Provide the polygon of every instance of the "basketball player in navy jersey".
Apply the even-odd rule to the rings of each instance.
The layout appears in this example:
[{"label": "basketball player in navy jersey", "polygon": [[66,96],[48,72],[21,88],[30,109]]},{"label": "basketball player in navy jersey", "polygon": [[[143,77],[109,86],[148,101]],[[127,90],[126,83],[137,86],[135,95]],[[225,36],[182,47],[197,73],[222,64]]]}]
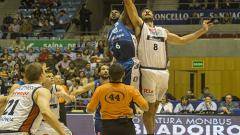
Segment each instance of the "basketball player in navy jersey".
[{"label": "basketball player in navy jersey", "polygon": [[208,29],[212,24],[207,21],[204,21],[202,27],[197,31],[191,34],[181,37],[177,35],[170,32],[164,28],[155,26],[153,22],[153,12],[147,8],[142,11],[142,18],[139,17],[137,10],[134,4],[134,0],[124,0],[124,6],[134,27],[135,33],[139,44],[137,49],[138,51],[138,58],[141,64],[140,68],[141,76],[140,80],[141,82],[141,87],[142,93],[145,98],[149,104],[149,110],[144,113],[143,118],[145,126],[149,135],[153,135],[155,126],[155,116],[157,108],[158,108],[159,102],[168,89],[168,84],[169,74],[167,68],[168,61],[167,54],[167,50],[166,43],[174,44],[177,45],[181,45],[189,43],[194,41],[202,35],[206,33]]},{"label": "basketball player in navy jersey", "polygon": [[[98,72],[100,73],[98,73],[100,77],[100,79],[96,80],[93,82],[89,83],[86,85],[76,90],[75,90],[71,93],[72,95],[77,96],[90,90],[92,90],[94,92],[97,87],[105,83],[108,83],[109,81],[109,66],[105,65],[103,65],[99,67],[99,71]],[[100,107],[99,105],[97,111],[96,109],[94,120],[95,118],[95,131],[96,135],[101,135],[102,129],[102,123],[100,113]]]},{"label": "basketball player in navy jersey", "polygon": [[[108,33],[108,38],[107,36],[108,44],[108,51],[105,51],[105,54],[109,57],[99,58],[97,59],[101,61],[99,62],[111,62],[113,57],[113,60],[123,65],[125,69],[125,76],[123,80],[124,84],[130,84],[131,82],[132,68],[137,61],[136,58],[135,47],[136,49],[137,42],[136,38],[134,34],[133,27],[129,18],[125,11],[120,15],[118,11],[117,10],[113,10],[110,14],[110,19],[112,23],[114,23],[112,28],[111,29]],[[93,57],[91,58],[95,58],[97,57]]]}]

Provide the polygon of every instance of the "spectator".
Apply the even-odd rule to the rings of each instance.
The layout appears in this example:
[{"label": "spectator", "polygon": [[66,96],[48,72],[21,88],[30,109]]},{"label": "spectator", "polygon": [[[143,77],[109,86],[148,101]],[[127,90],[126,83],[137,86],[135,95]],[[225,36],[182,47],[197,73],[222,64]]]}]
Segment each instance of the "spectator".
[{"label": "spectator", "polygon": [[65,54],[63,55],[67,55],[70,59],[72,61],[76,59],[76,53],[72,51],[71,47],[69,47],[65,49]]},{"label": "spectator", "polygon": [[8,26],[8,31],[11,32],[11,39],[14,39],[19,36],[20,28],[20,26],[17,20],[18,19],[14,19],[12,24],[10,24],[9,28]]},{"label": "spectator", "polygon": [[71,61],[69,59],[67,55],[64,55],[63,59],[55,65],[55,69],[56,68],[59,75],[63,75],[66,68],[67,69],[68,68]]},{"label": "spectator", "polygon": [[195,98],[193,91],[192,93],[192,90],[188,90],[187,93],[186,97],[190,100],[196,100],[196,96]]},{"label": "spectator", "polygon": [[176,99],[171,93],[167,92],[166,91],[165,95],[168,100],[176,100]]},{"label": "spectator", "polygon": [[7,88],[6,88],[4,80],[1,78],[0,79],[0,95],[5,95],[6,97],[7,93]]},{"label": "spectator", "polygon": [[32,25],[29,19],[27,18],[25,18],[24,20],[23,18],[23,22],[21,26],[20,25],[20,30],[21,36],[26,37],[30,36],[33,30],[32,27]]},{"label": "spectator", "polygon": [[[15,49],[14,51],[18,51],[17,53],[19,53],[20,50],[24,50],[25,49],[25,43],[18,37],[18,38],[16,38],[16,40],[13,41],[13,43],[12,43],[12,47],[14,47]],[[16,49],[15,47],[19,48],[17,50]],[[19,50],[19,49],[21,49]]]},{"label": "spectator", "polygon": [[[17,62],[23,54],[21,53],[19,47],[15,47],[14,49],[14,53],[12,55],[14,60]],[[19,42],[18,40],[17,42]]]},{"label": "spectator", "polygon": [[157,110],[157,113],[172,113],[173,109],[173,106],[171,102],[170,103],[166,96],[164,96],[161,101]]},{"label": "spectator", "polygon": [[8,49],[9,48],[4,48],[3,51],[2,55],[0,57],[0,64],[4,63],[2,62],[5,61],[6,61],[8,57],[9,56],[10,56]]},{"label": "spectator", "polygon": [[187,96],[183,96],[181,99],[181,103],[178,103],[176,106],[174,110],[174,113],[191,113],[195,110],[194,109],[192,105],[189,101],[188,97]]},{"label": "spectator", "polygon": [[203,91],[203,94],[202,94],[200,99],[203,100],[205,100],[203,99],[207,96],[211,96],[212,101],[213,100],[216,100],[215,96],[210,92],[209,87],[205,87]]},{"label": "spectator", "polygon": [[82,70],[81,69],[78,73],[78,77],[80,80],[80,82],[81,86],[85,86],[88,82],[88,78],[86,76],[84,71]]},{"label": "spectator", "polygon": [[42,48],[40,53],[39,56],[39,62],[46,62],[49,56],[49,52],[47,48]]},{"label": "spectator", "polygon": [[59,25],[55,27],[65,29],[70,22],[70,19],[68,15],[67,15],[65,10],[61,10],[59,14],[56,18],[58,24]]},{"label": "spectator", "polygon": [[8,35],[8,29],[9,25],[4,23],[1,27],[2,35],[2,39],[6,39]]},{"label": "spectator", "polygon": [[99,40],[97,46],[97,56],[99,57],[103,57],[104,53],[104,49],[106,45],[105,44],[104,40]]},{"label": "spectator", "polygon": [[231,114],[233,109],[235,109],[239,108],[239,104],[237,102],[233,102],[232,100],[232,96],[233,95],[229,94],[225,96],[225,101],[220,103],[219,112],[222,114]]},{"label": "spectator", "polygon": [[89,62],[87,65],[86,63],[85,70],[84,71],[86,76],[88,79],[94,75],[94,70],[91,69],[91,64]]},{"label": "spectator", "polygon": [[25,55],[22,55],[18,61],[16,62],[19,64],[23,67],[24,67],[28,64],[30,63],[26,57]]},{"label": "spectator", "polygon": [[0,70],[0,78],[5,79],[3,80],[7,80],[9,76],[9,71],[8,73],[9,69],[8,66],[5,62],[2,66],[2,68]]},{"label": "spectator", "polygon": [[55,51],[55,54],[53,56],[54,59],[58,61],[57,62],[61,61],[63,59],[63,55],[60,48],[58,46]]},{"label": "spectator", "polygon": [[33,48],[29,48],[28,51],[29,52],[25,54],[28,61],[31,63],[35,61],[36,58],[37,60],[38,55],[35,53],[33,53]]},{"label": "spectator", "polygon": [[13,70],[11,71],[10,76],[12,79],[13,80],[20,80],[22,78],[21,75],[21,68],[19,64],[17,62],[14,66]]},{"label": "spectator", "polygon": [[90,57],[90,51],[88,49],[84,49],[82,57],[83,60],[88,61],[89,61]]},{"label": "spectator", "polygon": [[15,62],[10,54],[7,58],[8,59],[4,61],[3,64],[7,64],[9,70],[11,71],[16,63],[16,60]]},{"label": "spectator", "polygon": [[78,53],[76,56],[76,60],[73,61],[74,65],[78,68],[81,69],[85,67],[88,62],[87,60],[83,59],[81,53]]},{"label": "spectator", "polygon": [[80,28],[84,35],[85,34],[88,32],[91,32],[91,21],[90,17],[92,14],[92,12],[88,9],[87,8],[85,2],[82,6],[82,7],[79,13],[80,17],[79,16],[80,20]]},{"label": "spectator", "polygon": [[43,37],[49,37],[53,35],[52,33],[52,29],[51,25],[50,25],[48,20],[46,18],[43,22],[43,25],[41,27],[41,31],[40,36]]},{"label": "spectator", "polygon": [[215,102],[213,102],[211,97],[213,96],[207,95],[204,97],[204,101],[200,103],[197,107],[195,111],[198,112],[202,113],[203,112],[208,112],[208,111],[212,112],[217,111],[217,106]]},{"label": "spectator", "polygon": [[49,56],[46,62],[46,64],[50,71],[54,72],[52,73],[57,73],[57,71],[55,67],[55,66],[58,62],[57,59],[54,58],[52,54],[49,54]]},{"label": "spectator", "polygon": [[72,61],[69,65],[69,68],[68,66],[64,72],[65,80],[71,80],[71,78],[74,78],[76,74],[76,68],[74,64],[73,63]]}]

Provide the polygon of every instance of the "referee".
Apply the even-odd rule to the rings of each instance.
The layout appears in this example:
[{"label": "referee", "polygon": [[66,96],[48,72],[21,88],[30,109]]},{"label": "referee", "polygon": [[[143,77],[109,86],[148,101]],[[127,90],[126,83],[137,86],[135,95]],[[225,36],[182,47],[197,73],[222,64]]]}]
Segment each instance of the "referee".
[{"label": "referee", "polygon": [[103,85],[98,87],[94,93],[92,97],[90,102],[87,107],[87,112],[92,113],[95,111],[99,103],[100,103],[101,107],[100,113],[101,113],[102,122],[103,126],[103,130],[102,135],[136,135],[135,128],[135,127],[132,121],[133,114],[133,110],[130,107],[130,102],[133,100],[139,107],[145,111],[149,110],[148,109],[148,104],[145,100],[141,95],[139,91],[132,86],[126,85],[122,83],[122,80],[124,76],[124,70],[123,66],[117,63],[115,63],[110,67],[109,71],[110,79],[110,83],[103,84]]}]

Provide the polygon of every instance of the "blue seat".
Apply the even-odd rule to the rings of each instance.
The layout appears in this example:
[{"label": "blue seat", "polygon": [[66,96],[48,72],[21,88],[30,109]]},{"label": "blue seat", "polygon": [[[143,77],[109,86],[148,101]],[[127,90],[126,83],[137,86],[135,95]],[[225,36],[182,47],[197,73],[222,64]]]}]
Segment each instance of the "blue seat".
[{"label": "blue seat", "polygon": [[237,109],[233,109],[232,112],[234,115],[239,115],[240,117],[240,109],[239,108]]},{"label": "blue seat", "polygon": [[195,109],[196,109],[198,105],[202,102],[204,101],[201,100],[197,100],[199,101],[190,101],[190,102],[194,108]]},{"label": "blue seat", "polygon": [[173,110],[179,102],[180,101],[172,100],[171,102],[173,106]]}]

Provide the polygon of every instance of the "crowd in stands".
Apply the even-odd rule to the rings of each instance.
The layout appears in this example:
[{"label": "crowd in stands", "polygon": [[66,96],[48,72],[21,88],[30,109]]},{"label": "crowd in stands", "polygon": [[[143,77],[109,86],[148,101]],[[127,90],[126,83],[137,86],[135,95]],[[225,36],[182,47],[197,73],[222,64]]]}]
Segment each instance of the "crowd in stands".
[{"label": "crowd in stands", "polygon": [[196,98],[190,89],[185,96],[181,97],[182,98],[178,101],[170,94],[168,93],[165,95],[160,103],[157,113],[164,114],[169,114],[173,113],[178,114],[222,114],[227,115],[231,114],[236,115],[240,115],[240,105],[239,98],[230,94],[228,94],[223,97],[218,101],[215,96],[211,93],[208,87],[205,87],[203,93],[199,99]]},{"label": "crowd in stands", "polygon": [[14,15],[8,15],[4,18],[3,23],[0,30],[0,38],[4,39],[9,38],[14,39],[17,37],[50,37],[55,36],[54,34],[55,30],[61,29],[61,30],[65,31],[68,27],[71,21],[71,19],[66,10],[62,7],[61,2],[60,0],[21,0],[21,4],[19,8],[19,12]]},{"label": "crowd in stands", "polygon": [[179,0],[179,8],[177,9],[184,10],[198,10],[203,9],[201,10],[212,9],[238,9],[240,8],[240,4],[239,0]]},{"label": "crowd in stands", "polygon": [[232,16],[233,15],[225,11],[224,15],[219,15],[218,12],[219,8],[221,10],[227,10],[236,9],[236,10],[240,8],[240,1],[238,0],[179,0],[179,5],[178,9],[181,10],[192,10],[196,12],[194,12],[192,13],[191,18],[185,23],[190,24],[199,24],[201,23],[203,19],[208,19],[210,18],[202,18],[196,11],[201,10],[214,10],[214,15],[210,19],[214,19],[216,20],[215,23],[226,24],[238,24],[240,23],[240,19]]}]

